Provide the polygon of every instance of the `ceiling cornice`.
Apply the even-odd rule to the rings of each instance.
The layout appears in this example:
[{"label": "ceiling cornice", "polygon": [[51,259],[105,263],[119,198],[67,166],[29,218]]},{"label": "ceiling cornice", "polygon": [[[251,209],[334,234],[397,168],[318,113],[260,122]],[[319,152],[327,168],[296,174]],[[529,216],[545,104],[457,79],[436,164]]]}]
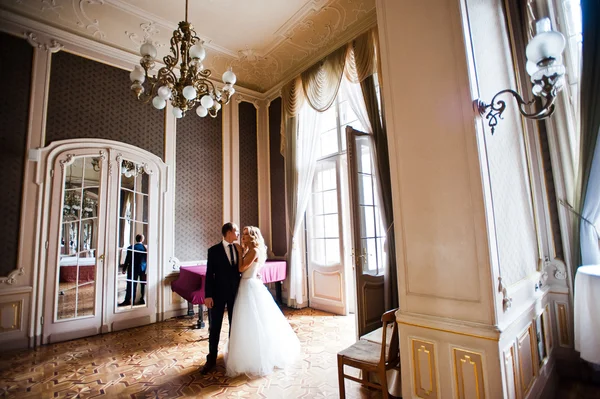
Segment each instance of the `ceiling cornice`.
[{"label": "ceiling cornice", "polygon": [[[11,12],[0,8],[0,31],[22,38],[27,40],[32,32],[40,44],[44,43],[49,44],[55,41],[64,47],[60,49],[98,62],[129,71],[133,69],[134,65],[139,65],[139,56],[127,51],[53,27],[49,25]],[[243,87],[236,87],[236,92],[247,98],[261,100],[265,98],[265,94]],[[156,59],[156,68],[163,66],[162,62]],[[211,78],[209,80],[216,84],[222,83]]]},{"label": "ceiling cornice", "polygon": [[291,80],[334,51],[354,39],[358,36],[377,25],[377,18],[375,13],[373,13],[362,20],[360,24],[353,26],[353,29],[347,31],[342,35],[335,42],[324,48],[324,50],[312,57],[307,58],[304,62],[300,64],[296,67],[288,74],[287,78],[279,82],[272,88],[265,92],[265,98],[272,100],[280,95],[281,88]]},{"label": "ceiling cornice", "polygon": [[[376,24],[376,12],[373,0],[309,0],[274,32],[274,40],[265,48],[247,48],[236,52],[222,48],[206,37],[206,47],[210,49],[206,62],[216,80],[231,66],[238,77],[236,91],[258,98],[270,98],[288,81],[333,51]],[[6,3],[0,5],[0,14],[4,19],[20,26],[22,31],[13,34],[23,36],[28,31],[42,33],[50,38],[59,38],[66,44],[65,51],[81,54],[95,53],[100,55],[83,55],[129,70],[139,63],[138,49],[141,42],[150,39],[162,54],[169,49],[164,45],[169,41],[173,23],[165,18],[142,9],[123,0],[94,0],[102,3],[92,3],[97,6],[102,5],[106,15],[118,15],[123,16],[114,25],[94,19],[95,15],[83,15],[90,25],[82,25],[82,16],[78,14],[60,14],[55,10],[36,9],[33,13],[29,8],[24,11],[12,4],[9,8]],[[158,68],[162,63],[162,55],[156,60]],[[105,31],[111,36],[96,34]],[[89,0],[78,0],[83,4]]]},{"label": "ceiling cornice", "polygon": [[[125,11],[139,18],[153,22],[158,25],[163,27],[169,31],[177,30],[178,21],[171,21],[142,9],[122,0],[103,0],[108,4]],[[212,38],[202,35],[201,39],[204,40],[204,44],[207,48],[235,58],[239,57],[239,52],[217,45]]]}]

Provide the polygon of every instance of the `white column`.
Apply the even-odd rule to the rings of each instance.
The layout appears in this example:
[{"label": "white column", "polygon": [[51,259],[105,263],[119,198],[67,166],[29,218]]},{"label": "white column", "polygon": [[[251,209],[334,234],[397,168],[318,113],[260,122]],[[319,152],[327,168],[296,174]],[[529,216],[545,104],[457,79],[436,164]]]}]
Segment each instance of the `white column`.
[{"label": "white column", "polygon": [[269,140],[269,116],[268,112],[270,100],[264,100],[259,102],[253,102],[257,108],[257,160],[258,182],[258,201],[259,227],[270,250],[272,246],[271,217],[270,165]]},{"label": "white column", "polygon": [[239,176],[239,105],[238,96],[236,93],[229,103],[222,108],[222,127],[223,141],[222,145],[223,151],[223,222],[233,222],[239,225],[240,221]]},{"label": "white column", "polygon": [[[37,149],[44,147],[50,75],[51,53],[58,51],[62,46],[52,48],[36,46],[30,42],[34,47],[28,133],[27,139],[28,159],[25,163],[22,203],[22,213],[20,237],[19,258],[20,265],[31,265],[31,270],[26,270],[26,276],[30,279],[32,288],[31,304],[30,309],[24,309],[23,320],[30,320],[28,335],[34,339],[29,345],[41,345],[41,335],[42,331],[41,318],[43,314],[43,296],[45,276],[45,268],[40,266],[40,253],[43,249],[45,237],[41,236],[41,216],[43,200],[42,173],[43,167],[40,163],[40,156]],[[35,276],[40,276],[36,280]],[[33,247],[34,251],[30,251]]]}]

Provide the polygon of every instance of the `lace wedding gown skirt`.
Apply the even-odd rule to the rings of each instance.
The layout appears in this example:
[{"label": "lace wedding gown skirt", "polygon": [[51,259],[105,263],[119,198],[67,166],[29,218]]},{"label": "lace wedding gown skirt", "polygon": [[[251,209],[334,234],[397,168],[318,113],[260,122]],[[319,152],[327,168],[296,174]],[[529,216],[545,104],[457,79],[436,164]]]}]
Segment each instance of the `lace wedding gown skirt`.
[{"label": "lace wedding gown skirt", "polygon": [[231,377],[244,373],[252,375],[265,375],[271,373],[274,368],[283,368],[295,362],[300,355],[300,343],[290,325],[275,302],[271,294],[261,280],[256,277],[261,265],[256,261],[250,268],[243,273],[235,303],[232,317],[231,330],[226,357],[226,374]]}]

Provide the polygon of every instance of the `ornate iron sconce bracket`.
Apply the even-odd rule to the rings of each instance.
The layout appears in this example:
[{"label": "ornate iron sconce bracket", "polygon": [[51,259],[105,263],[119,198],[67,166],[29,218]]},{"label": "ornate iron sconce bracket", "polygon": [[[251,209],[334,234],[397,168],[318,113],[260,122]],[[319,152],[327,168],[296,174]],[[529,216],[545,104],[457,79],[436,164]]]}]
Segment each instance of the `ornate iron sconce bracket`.
[{"label": "ornate iron sconce bracket", "polygon": [[494,96],[489,105],[478,99],[473,102],[473,107],[483,118],[484,114],[488,121],[488,125],[491,129],[491,133],[494,134],[499,119],[503,119],[502,115],[506,108],[506,101],[497,99],[497,98],[504,94],[511,94],[517,102],[519,111],[521,115],[529,119],[540,120],[550,116],[555,111],[555,96],[546,97],[542,97],[544,102],[543,106],[539,111],[527,112],[527,108],[535,104],[535,98],[528,102],[523,99],[519,93],[511,89],[506,89],[499,92]]}]

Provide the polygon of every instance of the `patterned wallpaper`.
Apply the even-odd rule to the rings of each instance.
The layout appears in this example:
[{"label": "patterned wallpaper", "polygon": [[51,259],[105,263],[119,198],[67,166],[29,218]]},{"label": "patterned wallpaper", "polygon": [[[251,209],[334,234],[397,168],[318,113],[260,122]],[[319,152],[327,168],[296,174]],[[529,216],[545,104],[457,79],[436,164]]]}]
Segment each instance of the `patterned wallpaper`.
[{"label": "patterned wallpaper", "polygon": [[0,219],[2,223],[0,234],[0,276],[6,276],[17,267],[23,173],[25,160],[28,123],[28,115],[33,48],[24,40],[5,34],[0,32],[0,52],[6,62],[0,62],[0,74],[3,78],[3,94],[0,98],[0,151],[0,180],[4,188],[0,191]]},{"label": "patterned wallpaper", "polygon": [[254,105],[247,102],[241,102],[239,105],[239,127],[240,179],[240,227],[251,225],[252,226],[258,226],[259,221],[258,206],[258,181],[257,158],[257,113]]},{"label": "patterned wallpaper", "polygon": [[164,144],[164,113],[153,108],[152,105],[139,102],[130,90],[129,72],[62,51],[52,55],[48,113],[46,131],[46,144],[56,140],[79,138],[98,138],[114,140],[137,146],[163,158]]},{"label": "patterned wallpaper", "polygon": [[175,255],[181,262],[206,259],[208,248],[222,240],[221,231],[223,219],[223,173],[222,144],[222,124],[221,113],[214,119],[210,117],[200,118],[193,111],[177,121],[176,146],[176,178],[175,201]]},{"label": "patterned wallpaper", "polygon": [[499,256],[500,274],[505,284],[509,286],[525,278],[537,269],[538,259],[538,250],[527,162],[523,137],[520,130],[521,122],[519,116],[512,120],[507,119],[503,127],[502,134],[491,135],[487,134],[485,139],[487,148],[496,232]]},{"label": "patterned wallpaper", "polygon": [[277,256],[284,256],[287,251],[287,236],[285,198],[285,168],[284,159],[280,152],[280,130],[282,102],[280,97],[271,102],[269,109],[269,137],[271,194],[272,244],[272,252]]},{"label": "patterned wallpaper", "polygon": [[550,154],[547,132],[545,123],[538,122],[541,147],[541,153],[544,172],[544,178],[546,186],[548,200],[549,206],[550,220],[555,250],[555,257],[564,260],[564,256],[561,232],[560,231],[560,225],[558,213],[558,205]]}]

